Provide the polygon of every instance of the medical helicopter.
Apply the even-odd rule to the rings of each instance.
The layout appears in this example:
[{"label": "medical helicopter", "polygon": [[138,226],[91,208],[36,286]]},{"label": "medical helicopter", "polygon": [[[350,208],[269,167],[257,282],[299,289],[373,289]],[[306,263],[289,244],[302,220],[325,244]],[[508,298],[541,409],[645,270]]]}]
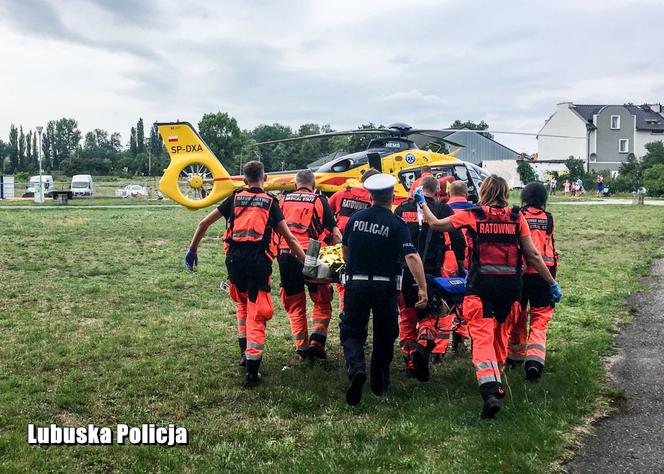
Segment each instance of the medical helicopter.
[{"label": "medical helicopter", "polygon": [[[254,146],[267,146],[279,143],[352,135],[375,135],[365,151],[338,156],[323,164],[312,168],[316,177],[316,184],[319,191],[329,195],[360,179],[364,171],[372,166],[382,172],[394,175],[397,180],[395,195],[397,200],[405,199],[413,182],[418,178],[422,167],[428,164],[435,176],[449,175],[467,182],[471,199],[476,198],[480,184],[487,175],[480,167],[462,161],[455,157],[463,146],[444,138],[450,131],[430,129],[417,129],[402,123],[396,123],[385,127],[324,133],[258,143]],[[244,185],[242,176],[231,176],[191,124],[187,122],[157,122],[156,126],[164,142],[171,161],[158,185],[165,196],[192,210],[207,207],[222,200]],[[293,191],[295,186],[294,179],[298,170],[267,173],[266,191]],[[417,145],[429,142],[443,142],[458,148],[452,152],[444,153],[422,149]]]}]

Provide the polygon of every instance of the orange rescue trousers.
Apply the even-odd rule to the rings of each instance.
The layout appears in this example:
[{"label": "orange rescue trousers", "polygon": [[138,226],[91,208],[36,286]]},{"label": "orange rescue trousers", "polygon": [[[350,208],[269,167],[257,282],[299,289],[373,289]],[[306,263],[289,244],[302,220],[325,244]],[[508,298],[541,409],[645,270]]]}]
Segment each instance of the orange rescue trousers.
[{"label": "orange rescue trousers", "polygon": [[408,298],[402,292],[397,299],[399,310],[399,345],[408,369],[414,369],[413,356],[419,345],[434,354],[446,354],[449,343],[449,337],[454,321],[454,315],[450,314],[439,318],[430,314],[426,314],[423,318],[418,316],[418,312],[413,305],[408,306],[406,301]]},{"label": "orange rescue trousers", "polygon": [[272,318],[274,311],[270,290],[271,263],[265,258],[253,259],[244,258],[232,255],[227,255],[226,262],[230,283],[230,296],[236,303],[237,307],[236,311],[238,336],[243,347],[242,339],[246,337],[246,349],[244,353],[247,361],[256,361],[252,364],[256,367],[261,360],[265,343],[266,329],[266,322]]},{"label": "orange rescue trousers", "polygon": [[484,316],[484,308],[481,298],[476,295],[469,295],[464,298],[463,309],[464,318],[468,323],[468,328],[472,344],[472,359],[481,393],[485,397],[491,394],[502,396],[503,392],[501,382],[501,369],[504,365],[507,357],[507,343],[509,327],[509,323],[513,318],[513,314],[519,311],[519,302],[515,301],[511,307],[510,314],[504,323],[499,323],[494,316]]},{"label": "orange rescue trousers", "polygon": [[[278,257],[278,261],[281,275],[281,300],[289,318],[292,337],[295,343],[296,350],[300,354],[306,353],[312,345],[316,345],[320,349],[324,348],[327,339],[329,323],[332,315],[332,307],[333,291],[330,284],[306,284],[302,272],[303,264],[289,253],[283,253]],[[309,333],[305,287],[309,291],[309,296],[313,303],[311,332]]]},{"label": "orange rescue trousers", "polygon": [[548,324],[552,317],[554,309],[550,306],[546,307],[532,307],[523,309],[514,319],[510,332],[508,358],[512,362],[519,363],[523,361],[534,361],[544,366],[546,354],[546,345]]},{"label": "orange rescue trousers", "polygon": [[551,301],[551,294],[549,286],[538,274],[523,274],[523,286],[521,302],[521,311],[513,316],[509,338],[508,362],[513,365],[526,361],[526,368],[534,364],[541,374],[544,367],[546,355],[547,331],[549,322],[553,315],[554,307]]}]

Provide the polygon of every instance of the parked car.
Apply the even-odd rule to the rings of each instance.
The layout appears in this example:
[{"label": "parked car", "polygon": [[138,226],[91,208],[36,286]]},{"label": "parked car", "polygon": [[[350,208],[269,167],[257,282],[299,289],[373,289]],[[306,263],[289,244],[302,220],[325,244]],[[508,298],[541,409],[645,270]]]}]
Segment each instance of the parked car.
[{"label": "parked car", "polygon": [[[51,196],[54,189],[54,181],[52,175],[42,175],[41,177],[45,196]],[[37,186],[40,181],[40,176],[30,176],[29,183],[26,194],[30,194],[34,196],[36,184]]]},{"label": "parked car", "polygon": [[146,187],[141,185],[133,184],[128,184],[124,188],[116,190],[116,197],[123,198],[141,198],[148,199],[148,191]]},{"label": "parked car", "polygon": [[94,193],[94,187],[92,177],[91,175],[74,175],[72,178],[70,189],[73,197],[80,196],[85,196],[92,197]]}]

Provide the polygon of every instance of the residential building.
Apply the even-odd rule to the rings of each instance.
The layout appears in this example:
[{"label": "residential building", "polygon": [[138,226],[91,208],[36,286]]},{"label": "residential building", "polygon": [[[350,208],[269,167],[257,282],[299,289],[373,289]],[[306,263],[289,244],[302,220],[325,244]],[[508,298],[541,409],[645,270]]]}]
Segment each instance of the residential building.
[{"label": "residential building", "polygon": [[586,164],[588,170],[600,171],[605,170],[617,171],[622,163],[632,156],[639,158],[646,153],[645,145],[650,142],[664,140],[664,111],[661,104],[646,104],[637,106],[632,104],[616,105],[582,105],[569,102],[564,102],[557,105],[556,111],[549,117],[538,134],[538,158],[540,162],[561,163],[571,157],[581,160]]}]

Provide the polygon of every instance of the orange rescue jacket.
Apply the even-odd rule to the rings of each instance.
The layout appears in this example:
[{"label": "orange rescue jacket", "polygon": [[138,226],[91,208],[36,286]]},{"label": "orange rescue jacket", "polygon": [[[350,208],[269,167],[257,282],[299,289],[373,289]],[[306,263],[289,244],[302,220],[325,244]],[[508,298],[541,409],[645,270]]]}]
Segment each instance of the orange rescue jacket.
[{"label": "orange rescue jacket", "polygon": [[[547,267],[552,268],[557,267],[558,261],[558,255],[555,246],[553,234],[554,230],[554,223],[553,216],[542,209],[530,206],[526,206],[520,210],[527,222],[531,232],[531,237],[534,244],[538,251],[541,255]],[[537,273],[537,270],[533,267],[528,266],[524,273]]]},{"label": "orange rescue jacket", "polygon": [[[323,205],[319,195],[306,189],[301,188],[285,196],[282,202],[282,209],[287,226],[297,239],[305,251],[308,247],[310,237],[318,240],[323,232],[322,222],[323,210]],[[288,249],[288,243],[282,238],[279,245],[279,249]]]}]

